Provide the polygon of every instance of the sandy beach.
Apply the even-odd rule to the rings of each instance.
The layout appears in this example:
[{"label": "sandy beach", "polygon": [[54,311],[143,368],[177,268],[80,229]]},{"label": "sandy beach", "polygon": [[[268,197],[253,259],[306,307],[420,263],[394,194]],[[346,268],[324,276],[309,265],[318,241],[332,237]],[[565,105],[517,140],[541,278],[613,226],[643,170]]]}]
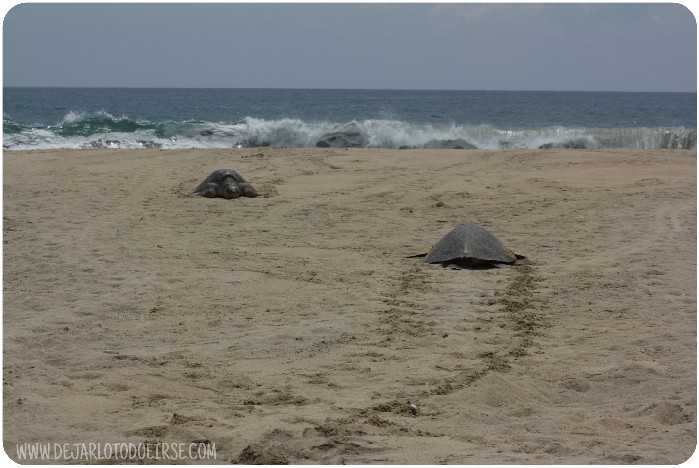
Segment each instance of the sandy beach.
[{"label": "sandy beach", "polygon": [[[179,459],[177,463],[471,464],[476,463],[677,464],[689,458],[696,447],[696,245],[696,150],[608,150],[413,150],[256,148],[207,150],[105,150],[4,152],[3,207],[4,449],[14,461],[25,444],[201,444],[215,448],[216,459]],[[453,270],[408,257],[427,252],[448,230],[467,221],[485,226],[524,259],[514,266],[481,270]],[[231,200],[202,198],[190,192],[213,170],[228,167],[241,172],[263,196]],[[123,462],[115,457],[95,463]]]}]

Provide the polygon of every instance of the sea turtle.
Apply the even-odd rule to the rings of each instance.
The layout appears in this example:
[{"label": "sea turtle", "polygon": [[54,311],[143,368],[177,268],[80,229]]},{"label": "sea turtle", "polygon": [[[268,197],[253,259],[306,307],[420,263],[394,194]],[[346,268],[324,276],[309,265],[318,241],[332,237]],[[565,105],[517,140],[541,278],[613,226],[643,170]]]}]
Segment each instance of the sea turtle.
[{"label": "sea turtle", "polygon": [[477,224],[468,223],[456,227],[441,239],[424,258],[424,263],[437,263],[457,269],[466,267],[475,268],[485,268],[502,264],[514,264],[519,257],[504,246],[501,241],[486,229]]},{"label": "sea turtle", "polygon": [[260,195],[239,173],[234,170],[228,169],[218,169],[213,172],[200,184],[195,188],[194,193],[198,193],[202,196],[211,198],[214,197],[222,197],[228,199],[237,198],[242,196],[247,197],[256,197]]}]

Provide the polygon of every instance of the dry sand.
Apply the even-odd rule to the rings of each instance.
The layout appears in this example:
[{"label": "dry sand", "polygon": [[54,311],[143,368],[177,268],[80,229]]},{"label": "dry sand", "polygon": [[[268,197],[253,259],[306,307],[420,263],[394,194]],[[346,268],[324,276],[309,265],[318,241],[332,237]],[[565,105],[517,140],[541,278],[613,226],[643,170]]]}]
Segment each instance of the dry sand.
[{"label": "dry sand", "polygon": [[[207,443],[216,449],[216,463],[680,463],[694,452],[696,441],[696,151],[453,151],[293,149],[267,149],[5,152],[4,157],[4,448],[15,460],[17,443]],[[453,271],[406,256],[425,252],[451,228],[467,221],[481,223],[527,260],[512,268]],[[212,169],[235,168],[266,196],[254,199],[205,199],[189,193]]]}]

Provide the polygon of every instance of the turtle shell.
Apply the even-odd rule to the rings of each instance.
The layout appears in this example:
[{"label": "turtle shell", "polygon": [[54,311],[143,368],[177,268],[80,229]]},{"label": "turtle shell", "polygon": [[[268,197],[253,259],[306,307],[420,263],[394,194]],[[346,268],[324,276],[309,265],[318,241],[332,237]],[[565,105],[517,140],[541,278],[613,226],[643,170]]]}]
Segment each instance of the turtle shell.
[{"label": "turtle shell", "polygon": [[227,178],[231,178],[237,183],[248,183],[237,171],[230,169],[219,169],[214,171],[200,184],[194,190],[194,192],[199,192],[205,189],[208,184],[213,183],[219,183]]},{"label": "turtle shell", "polygon": [[442,238],[431,250],[424,259],[424,263],[439,263],[457,261],[464,261],[492,263],[513,263],[518,259],[514,253],[504,246],[502,242],[489,231],[477,224],[468,223],[456,227]]}]

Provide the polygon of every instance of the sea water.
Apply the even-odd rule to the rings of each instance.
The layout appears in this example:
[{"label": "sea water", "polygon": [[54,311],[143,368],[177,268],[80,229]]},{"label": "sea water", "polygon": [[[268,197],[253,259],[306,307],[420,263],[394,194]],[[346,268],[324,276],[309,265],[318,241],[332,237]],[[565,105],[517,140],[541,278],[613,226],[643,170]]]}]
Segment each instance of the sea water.
[{"label": "sea water", "polygon": [[571,148],[696,149],[696,93],[586,92],[472,91],[370,90],[254,89],[24,88],[10,87],[3,90],[3,147],[7,150],[92,148],[218,148],[270,146],[281,147],[456,148],[506,149],[511,148]]}]

